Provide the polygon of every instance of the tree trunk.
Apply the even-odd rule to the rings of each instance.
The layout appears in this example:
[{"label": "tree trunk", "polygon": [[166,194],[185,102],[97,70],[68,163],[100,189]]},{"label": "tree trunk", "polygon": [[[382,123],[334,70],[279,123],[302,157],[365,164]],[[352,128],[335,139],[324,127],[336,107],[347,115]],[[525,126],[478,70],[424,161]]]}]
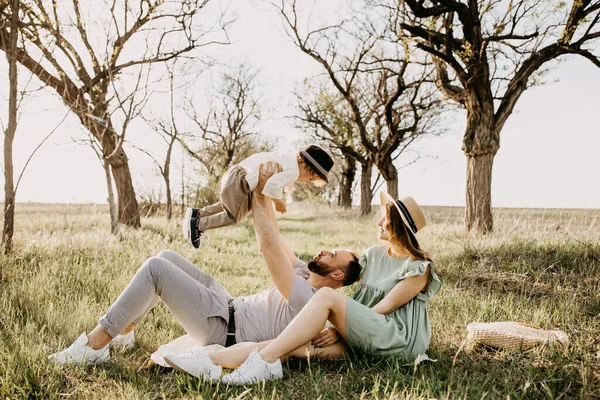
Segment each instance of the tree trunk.
[{"label": "tree trunk", "polygon": [[499,133],[496,126],[491,96],[488,102],[473,99],[467,105],[467,125],[462,148],[467,158],[466,206],[465,213],[465,226],[467,231],[473,231],[483,234],[491,233],[493,229],[493,220],[491,206],[491,189],[493,160],[499,148]]},{"label": "tree trunk", "polygon": [[[134,188],[128,163],[126,162],[115,166],[113,162],[111,165],[112,173],[117,191],[118,197],[118,211],[119,221],[124,224],[138,229],[141,225],[140,220],[139,209]],[[122,156],[126,159],[124,152]]]},{"label": "tree trunk", "polygon": [[3,235],[2,239],[5,254],[11,253],[13,245],[15,204],[14,179],[14,170],[12,154],[13,141],[15,136],[17,125],[17,106],[18,84],[18,76],[16,54],[18,29],[17,31],[18,19],[19,0],[11,0],[12,15],[11,22],[9,51],[6,53],[9,65],[9,108],[8,125],[5,132],[4,143],[4,166],[5,188],[4,218]]},{"label": "tree trunk", "polygon": [[[121,148],[118,154],[110,158],[110,165],[118,197],[118,212],[119,222],[132,227],[137,228],[141,227],[140,220],[139,209],[137,201],[127,157],[123,148]],[[89,119],[82,119],[82,123],[90,130],[95,137],[99,139],[104,157],[108,157],[112,155],[117,146],[115,139],[114,131],[110,122],[106,125]],[[105,115],[100,112],[100,115]]]},{"label": "tree trunk", "polygon": [[350,209],[352,206],[352,188],[356,173],[356,159],[349,155],[344,155],[344,163],[340,185],[339,206],[345,209]]},{"label": "tree trunk", "polygon": [[365,216],[371,214],[371,201],[373,196],[371,186],[371,180],[373,163],[370,161],[361,164],[361,215]]},{"label": "tree trunk", "polygon": [[172,137],[168,147],[164,165],[162,169],[166,187],[167,207],[167,220],[170,220],[172,217],[172,196],[170,182],[170,176],[171,156],[174,144],[176,140],[176,132]]},{"label": "tree trunk", "polygon": [[181,174],[181,216],[185,215],[185,185],[184,172],[185,168],[183,164],[182,163]]},{"label": "tree trunk", "polygon": [[111,233],[116,236],[119,236],[119,222],[117,208],[114,196],[113,185],[112,187],[111,171],[110,173],[111,168],[109,163],[105,159],[103,165],[104,168],[107,187],[108,196],[107,200],[109,205],[109,209],[111,224]]},{"label": "tree trunk", "polygon": [[167,214],[167,218],[169,221],[172,217],[172,202],[171,193],[170,180],[168,175],[167,175],[163,178],[165,178],[167,203],[167,208],[166,212]]},{"label": "tree trunk", "polygon": [[387,192],[392,198],[397,199],[398,197],[398,174],[397,169],[394,165],[391,157],[386,157],[383,159],[378,161],[378,165],[377,166],[382,176],[386,182]]},{"label": "tree trunk", "polygon": [[473,230],[477,232],[485,234],[490,233],[493,229],[493,219],[491,209],[491,191],[492,169],[494,154],[490,153],[479,156],[471,156],[467,155],[467,178],[466,201],[466,209],[465,222],[467,231]]}]

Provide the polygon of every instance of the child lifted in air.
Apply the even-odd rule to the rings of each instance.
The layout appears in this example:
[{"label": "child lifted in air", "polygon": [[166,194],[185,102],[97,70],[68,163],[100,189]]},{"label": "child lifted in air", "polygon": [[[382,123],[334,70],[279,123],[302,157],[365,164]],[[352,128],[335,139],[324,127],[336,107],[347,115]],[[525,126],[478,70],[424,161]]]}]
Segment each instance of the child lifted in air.
[{"label": "child lifted in air", "polygon": [[311,181],[318,186],[324,186],[328,181],[328,174],[334,163],[329,154],[316,145],[311,145],[291,156],[282,156],[272,152],[258,153],[250,156],[228,170],[221,180],[220,202],[201,208],[187,208],[182,225],[183,234],[192,244],[195,248],[199,248],[202,234],[207,230],[229,225],[240,222],[250,211],[252,192],[257,184],[260,165],[270,162],[275,162],[281,166],[282,171],[271,176],[265,184],[262,194],[273,199],[277,212],[286,213],[286,205],[282,198],[284,188],[289,187],[295,182],[307,183]]}]

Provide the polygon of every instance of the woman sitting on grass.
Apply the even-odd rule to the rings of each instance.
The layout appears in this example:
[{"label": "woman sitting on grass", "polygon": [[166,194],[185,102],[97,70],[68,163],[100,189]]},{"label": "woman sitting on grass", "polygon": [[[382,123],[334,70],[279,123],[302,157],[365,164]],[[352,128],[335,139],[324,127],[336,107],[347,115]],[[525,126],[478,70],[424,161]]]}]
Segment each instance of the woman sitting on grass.
[{"label": "woman sitting on grass", "polygon": [[[165,355],[165,360],[176,369],[195,375],[213,379],[221,375],[222,367],[238,369],[222,378],[223,383],[244,384],[282,378],[281,359],[291,356],[329,358],[343,358],[348,350],[361,352],[378,357],[396,357],[408,360],[426,351],[430,342],[431,330],[426,304],[440,289],[440,281],[433,270],[433,264],[426,252],[421,249],[414,234],[425,225],[425,218],[420,208],[412,198],[408,197],[401,200],[395,200],[386,193],[381,193],[382,216],[378,224],[378,238],[389,242],[389,245],[370,247],[360,259],[363,269],[361,281],[351,299],[328,288],[320,289],[284,331],[274,340],[257,344],[248,343],[211,353],[202,350],[185,356]],[[335,328],[322,329],[328,320]],[[338,342],[338,334],[344,340]]]}]

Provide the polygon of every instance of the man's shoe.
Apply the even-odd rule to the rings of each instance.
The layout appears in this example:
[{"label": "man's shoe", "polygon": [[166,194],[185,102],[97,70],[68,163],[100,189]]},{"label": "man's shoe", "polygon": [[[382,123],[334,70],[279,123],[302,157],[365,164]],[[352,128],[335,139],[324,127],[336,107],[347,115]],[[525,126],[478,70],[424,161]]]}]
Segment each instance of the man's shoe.
[{"label": "man's shoe", "polygon": [[124,335],[119,334],[110,342],[110,346],[118,350],[123,351],[133,348],[135,344],[134,339],[134,330],[131,331]]},{"label": "man's shoe", "polygon": [[247,360],[233,372],[223,377],[222,382],[227,384],[238,385],[242,385],[258,383],[263,381],[281,379],[283,376],[281,363],[279,359],[272,363],[264,362],[256,347],[250,354]]},{"label": "man's shoe", "polygon": [[209,356],[209,351],[202,349],[184,355],[170,354],[166,354],[163,359],[172,367],[177,370],[188,374],[194,377],[198,378],[202,377],[209,380],[214,381],[220,378],[222,371],[222,367],[214,364]]},{"label": "man's shoe", "polygon": [[110,358],[109,347],[108,345],[101,349],[95,350],[90,347],[86,346],[88,342],[87,334],[84,331],[71,346],[64,350],[50,355],[48,359],[53,362],[62,365],[69,365],[76,364],[87,365],[89,364],[107,362]]}]

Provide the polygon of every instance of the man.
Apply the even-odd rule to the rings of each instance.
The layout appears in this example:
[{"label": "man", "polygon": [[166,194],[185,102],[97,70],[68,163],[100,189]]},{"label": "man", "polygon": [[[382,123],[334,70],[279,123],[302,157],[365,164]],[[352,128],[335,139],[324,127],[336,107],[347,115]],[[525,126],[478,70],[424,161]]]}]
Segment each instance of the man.
[{"label": "man", "polygon": [[103,362],[109,359],[109,344],[116,336],[131,335],[131,331],[161,299],[197,345],[217,344],[230,346],[238,342],[254,342],[268,340],[277,337],[320,287],[336,288],[353,283],[358,278],[361,268],[355,255],[348,250],[322,251],[307,264],[298,259],[280,237],[270,199],[260,194],[266,181],[276,169],[270,165],[260,171],[259,182],[252,198],[254,224],[259,247],[274,285],[256,295],[233,298],[217,280],[202,271],[173,251],[164,251],[146,261],[120,296],[100,320],[98,326],[87,336],[84,332],[69,348],[48,357],[59,364]]}]

